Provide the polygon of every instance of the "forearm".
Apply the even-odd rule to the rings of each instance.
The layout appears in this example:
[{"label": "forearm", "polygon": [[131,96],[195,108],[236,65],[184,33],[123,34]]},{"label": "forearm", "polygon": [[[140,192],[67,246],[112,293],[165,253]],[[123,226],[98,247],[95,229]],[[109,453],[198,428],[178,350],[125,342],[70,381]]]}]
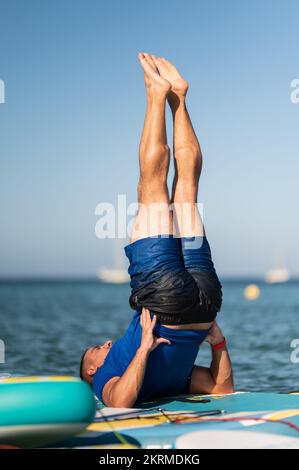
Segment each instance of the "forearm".
[{"label": "forearm", "polygon": [[212,353],[212,361],[210,367],[210,372],[213,378],[217,392],[221,393],[228,393],[228,391],[233,391],[233,375],[232,366],[229,354],[227,348],[219,350],[216,350],[211,347]]},{"label": "forearm", "polygon": [[109,395],[109,406],[126,407],[132,407],[136,401],[141,387],[143,382],[146,366],[149,354],[149,351],[139,348],[136,353],[133,359],[124,373],[115,384],[112,388]]}]

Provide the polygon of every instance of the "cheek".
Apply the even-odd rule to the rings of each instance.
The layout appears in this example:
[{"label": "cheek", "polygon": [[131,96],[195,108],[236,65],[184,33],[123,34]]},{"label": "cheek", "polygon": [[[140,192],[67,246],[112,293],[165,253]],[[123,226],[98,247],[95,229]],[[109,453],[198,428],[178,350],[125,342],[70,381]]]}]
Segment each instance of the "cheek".
[{"label": "cheek", "polygon": [[102,350],[98,352],[97,357],[97,362],[99,368],[103,363],[105,359],[107,354],[106,351]]}]

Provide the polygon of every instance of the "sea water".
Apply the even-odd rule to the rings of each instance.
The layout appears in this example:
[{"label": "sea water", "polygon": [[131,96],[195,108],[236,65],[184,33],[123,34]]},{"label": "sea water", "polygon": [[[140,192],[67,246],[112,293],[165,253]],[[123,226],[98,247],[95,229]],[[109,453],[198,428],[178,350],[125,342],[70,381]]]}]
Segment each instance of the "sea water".
[{"label": "sea water", "polygon": [[[78,371],[81,353],[86,347],[103,342],[107,339],[115,340],[122,335],[133,313],[128,304],[129,285],[109,285],[94,281],[70,281],[52,280],[50,281],[1,281],[0,286],[0,337],[4,363],[0,363],[0,373],[25,374],[67,374],[78,375]],[[294,349],[290,344],[299,338],[298,316],[299,312],[299,283],[294,282],[278,285],[268,285],[257,280],[240,280],[236,281],[223,281],[224,300],[222,310],[218,317],[219,323],[226,337],[233,364],[236,389],[241,390],[286,391],[294,391],[299,389],[299,367]],[[254,301],[249,301],[244,298],[244,289],[249,282],[256,282],[260,288],[260,297]],[[209,345],[203,344],[199,351],[196,363],[209,366],[210,356]]]}]

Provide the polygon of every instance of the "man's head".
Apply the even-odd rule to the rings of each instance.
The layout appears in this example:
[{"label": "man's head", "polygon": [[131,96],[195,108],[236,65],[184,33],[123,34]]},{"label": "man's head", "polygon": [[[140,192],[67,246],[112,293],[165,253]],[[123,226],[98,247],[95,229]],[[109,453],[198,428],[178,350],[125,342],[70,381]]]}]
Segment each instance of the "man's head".
[{"label": "man's head", "polygon": [[108,339],[104,344],[91,347],[85,350],[81,358],[80,369],[80,375],[81,379],[92,385],[92,379],[94,375],[98,368],[102,366],[108,353],[112,346],[112,341]]}]

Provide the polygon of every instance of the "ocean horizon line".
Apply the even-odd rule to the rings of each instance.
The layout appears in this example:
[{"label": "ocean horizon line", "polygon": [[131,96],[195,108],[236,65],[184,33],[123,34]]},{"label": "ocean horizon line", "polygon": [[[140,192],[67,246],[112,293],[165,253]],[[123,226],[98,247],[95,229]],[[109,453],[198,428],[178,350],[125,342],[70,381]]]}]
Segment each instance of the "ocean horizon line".
[{"label": "ocean horizon line", "polygon": [[[95,283],[107,285],[126,285],[130,282],[118,283],[111,283],[103,281],[96,276],[86,275],[88,276],[80,275],[23,275],[12,275],[8,276],[0,276],[0,284],[33,283],[31,284],[38,283]],[[268,283],[262,275],[219,275],[221,282],[253,283],[251,282],[274,285],[275,283],[272,284]],[[284,283],[277,283],[278,284],[282,284],[299,283],[299,276],[294,276]]]}]

